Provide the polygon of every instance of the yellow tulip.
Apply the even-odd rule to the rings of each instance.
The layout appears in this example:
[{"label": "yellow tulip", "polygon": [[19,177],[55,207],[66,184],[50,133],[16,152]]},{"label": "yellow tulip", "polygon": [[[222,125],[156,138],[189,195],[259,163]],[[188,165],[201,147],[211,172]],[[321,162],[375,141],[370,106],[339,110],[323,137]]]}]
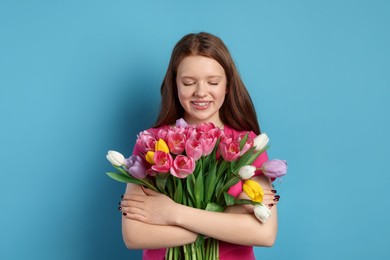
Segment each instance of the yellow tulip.
[{"label": "yellow tulip", "polygon": [[156,164],[154,160],[154,155],[156,150],[157,151],[161,151],[167,153],[169,153],[170,152],[168,146],[164,140],[160,138],[155,144],[155,151],[151,151],[150,152],[149,150],[145,156],[146,161],[153,165]]},{"label": "yellow tulip", "polygon": [[262,187],[258,182],[248,179],[250,180],[246,180],[243,185],[243,190],[248,196],[252,201],[257,202],[262,202],[264,194],[263,188]]},{"label": "yellow tulip", "polygon": [[170,152],[168,146],[164,140],[160,138],[155,144],[155,151],[162,151],[166,153],[169,153]]},{"label": "yellow tulip", "polygon": [[146,161],[149,162],[149,163],[154,165],[155,164],[154,157],[155,152],[153,151],[148,151],[145,157]]}]

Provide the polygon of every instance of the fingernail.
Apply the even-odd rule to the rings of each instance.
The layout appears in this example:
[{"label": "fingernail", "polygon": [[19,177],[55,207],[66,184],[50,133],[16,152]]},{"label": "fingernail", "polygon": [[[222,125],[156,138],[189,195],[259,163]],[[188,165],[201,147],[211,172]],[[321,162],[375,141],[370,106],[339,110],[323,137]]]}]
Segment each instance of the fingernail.
[{"label": "fingernail", "polygon": [[276,198],[272,200],[275,202],[279,201],[279,198]]},{"label": "fingernail", "polygon": [[121,205],[121,202],[119,202],[118,205]]},{"label": "fingernail", "polygon": [[118,211],[122,210],[122,207],[118,207]]},{"label": "fingernail", "polygon": [[123,193],[121,196],[122,200],[124,197]]},{"label": "fingernail", "polygon": [[277,193],[277,191],[275,190],[271,190],[272,193]]},{"label": "fingernail", "polygon": [[121,214],[124,216],[125,216],[128,214],[126,213]]},{"label": "fingernail", "polygon": [[274,197],[279,199],[280,197],[280,195],[275,195]]},{"label": "fingernail", "polygon": [[269,204],[269,207],[273,207],[274,204]]}]

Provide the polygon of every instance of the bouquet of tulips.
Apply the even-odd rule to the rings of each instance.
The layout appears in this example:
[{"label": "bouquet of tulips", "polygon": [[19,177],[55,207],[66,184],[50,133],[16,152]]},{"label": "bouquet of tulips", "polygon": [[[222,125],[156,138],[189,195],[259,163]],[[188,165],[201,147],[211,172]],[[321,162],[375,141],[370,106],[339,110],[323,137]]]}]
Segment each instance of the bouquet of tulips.
[{"label": "bouquet of tulips", "polygon": [[[264,193],[261,185],[251,179],[257,169],[262,171],[266,175],[272,178],[282,177],[286,172],[286,162],[282,160],[270,160],[265,162],[260,169],[251,165],[261,153],[268,148],[268,136],[264,133],[252,138],[248,134],[242,135],[235,139],[231,136],[226,136],[222,130],[211,123],[205,123],[195,126],[189,125],[181,118],[174,126],[170,126],[142,131],[137,137],[135,150],[136,154],[126,158],[120,153],[115,151],[109,151],[106,157],[119,172],[107,172],[108,176],[118,181],[138,184],[162,193],[168,196],[178,203],[193,207],[210,211],[222,212],[228,206],[238,204],[254,204],[254,214],[262,223],[266,222],[271,213],[267,206],[261,204]],[[166,259],[170,260],[175,259],[219,259],[218,241],[212,238],[205,238],[199,234],[197,241],[191,244],[167,249]],[[238,183],[243,180],[243,190],[250,199],[237,199],[228,193],[230,187]]]}]

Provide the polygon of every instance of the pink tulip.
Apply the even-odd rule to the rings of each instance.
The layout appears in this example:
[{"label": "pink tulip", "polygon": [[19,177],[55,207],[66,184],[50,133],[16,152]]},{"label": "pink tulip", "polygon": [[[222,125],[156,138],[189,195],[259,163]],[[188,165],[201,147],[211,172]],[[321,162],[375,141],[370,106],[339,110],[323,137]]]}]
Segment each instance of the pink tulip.
[{"label": "pink tulip", "polygon": [[170,152],[174,154],[180,154],[184,151],[185,147],[185,134],[175,133],[172,132],[167,135],[167,142],[169,149]]},{"label": "pink tulip", "polygon": [[174,160],[173,162],[173,166],[171,168],[171,174],[176,177],[181,178],[185,178],[190,174],[192,174],[195,169],[195,161],[193,158],[182,155],[178,155]]},{"label": "pink tulip", "polygon": [[224,131],[219,128],[213,128],[215,129],[211,129],[208,133],[212,134],[215,138],[219,138],[224,135]]},{"label": "pink tulip", "polygon": [[188,139],[185,145],[185,149],[187,156],[192,157],[195,161],[199,160],[202,155],[202,146],[200,141],[195,139],[190,139],[189,141]]},{"label": "pink tulip", "polygon": [[[248,138],[247,138],[245,143],[240,153],[240,157],[241,156],[246,153],[249,149],[253,147],[254,143],[254,140],[248,136]],[[239,142],[243,139],[245,135],[240,135],[242,136],[239,136],[238,140]]]},{"label": "pink tulip", "polygon": [[190,126],[189,125],[186,129],[185,133],[186,137],[187,140],[192,139],[199,139],[200,133],[199,135],[195,127]]},{"label": "pink tulip", "polygon": [[220,143],[223,143],[228,144],[232,142],[233,140],[234,139],[230,136],[226,136],[225,134],[222,134],[220,138]]},{"label": "pink tulip", "polygon": [[171,130],[167,127],[163,127],[165,128],[161,128],[158,132],[156,138],[156,140],[161,139],[162,139],[167,142],[167,137],[170,132],[172,132],[172,130]]},{"label": "pink tulip", "polygon": [[217,138],[213,136],[213,133],[205,133],[201,136],[200,140],[202,147],[202,155],[205,156],[209,155],[213,150],[217,141]]},{"label": "pink tulip", "polygon": [[201,132],[202,133],[206,133],[210,131],[211,129],[215,129],[216,128],[214,124],[210,122],[206,122],[199,124],[197,127],[197,131]]},{"label": "pink tulip", "polygon": [[140,156],[136,155],[133,155],[128,158],[125,161],[126,170],[130,173],[129,174],[138,179],[142,179],[146,177],[146,169],[143,160]]},{"label": "pink tulip", "polygon": [[287,172],[287,163],[285,160],[273,159],[274,160],[269,160],[263,163],[262,167],[260,168],[264,175],[271,178],[278,178],[284,176]]},{"label": "pink tulip", "polygon": [[154,160],[156,164],[151,167],[153,170],[162,173],[167,173],[169,172],[172,165],[173,159],[171,155],[162,151],[156,151],[154,155]]},{"label": "pink tulip", "polygon": [[225,160],[231,162],[237,159],[240,155],[240,146],[239,142],[235,141],[234,141],[230,143],[226,143],[222,142],[220,143],[218,148],[221,155]]},{"label": "pink tulip", "polygon": [[154,135],[151,132],[147,131],[143,131],[139,133],[137,137],[136,144],[140,149],[142,152],[153,151],[155,146],[156,139]]}]

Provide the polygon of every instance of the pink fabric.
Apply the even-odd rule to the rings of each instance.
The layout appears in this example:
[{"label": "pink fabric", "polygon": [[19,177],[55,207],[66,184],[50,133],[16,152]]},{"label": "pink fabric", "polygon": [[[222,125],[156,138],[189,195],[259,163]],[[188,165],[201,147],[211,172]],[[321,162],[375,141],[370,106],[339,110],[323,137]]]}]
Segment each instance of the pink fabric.
[{"label": "pink fabric", "polygon": [[[234,260],[238,259],[247,260],[255,260],[255,258],[252,246],[245,246],[234,244],[228,243],[223,241],[219,241],[219,248],[220,260]],[[162,249],[151,249],[143,250],[143,260],[164,260],[165,258],[166,249],[164,248]],[[242,192],[242,181],[233,186],[229,190],[229,194],[230,194],[236,197]],[[263,152],[253,163],[253,165],[259,168],[264,162],[268,160],[267,152]],[[224,125],[224,131],[226,135],[230,135],[234,138],[238,137],[242,132],[236,130]],[[136,145],[132,154],[139,154],[139,150]],[[256,134],[250,131],[250,137],[255,138]],[[262,171],[258,171],[255,175],[260,175]]]}]

